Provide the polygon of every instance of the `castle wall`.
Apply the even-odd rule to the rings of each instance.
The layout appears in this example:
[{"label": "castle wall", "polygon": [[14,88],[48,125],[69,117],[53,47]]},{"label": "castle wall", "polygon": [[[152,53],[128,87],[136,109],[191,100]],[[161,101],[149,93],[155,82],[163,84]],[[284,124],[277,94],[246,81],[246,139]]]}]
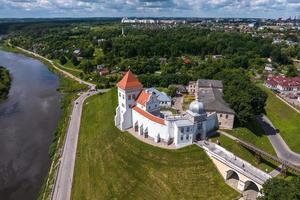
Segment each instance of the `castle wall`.
[{"label": "castle wall", "polygon": [[132,117],[133,127],[138,126],[139,134],[142,129],[143,135],[147,129],[148,131],[148,136],[155,139],[156,138],[159,136],[159,138],[167,142],[168,142],[170,138],[169,133],[169,129],[167,125],[164,125],[153,121],[144,116],[137,112],[133,110],[132,113]]}]

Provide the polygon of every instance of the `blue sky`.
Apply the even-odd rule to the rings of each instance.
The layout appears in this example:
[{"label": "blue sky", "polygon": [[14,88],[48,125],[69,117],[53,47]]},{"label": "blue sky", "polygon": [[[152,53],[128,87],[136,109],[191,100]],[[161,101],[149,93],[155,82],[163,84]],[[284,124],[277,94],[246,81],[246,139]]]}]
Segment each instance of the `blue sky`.
[{"label": "blue sky", "polygon": [[126,16],[153,17],[151,16],[160,17],[167,16],[168,17],[263,17],[270,18],[285,17],[300,15],[300,0],[0,0],[0,18],[13,17],[21,18],[22,17],[41,17],[45,18],[52,17],[121,17]]}]

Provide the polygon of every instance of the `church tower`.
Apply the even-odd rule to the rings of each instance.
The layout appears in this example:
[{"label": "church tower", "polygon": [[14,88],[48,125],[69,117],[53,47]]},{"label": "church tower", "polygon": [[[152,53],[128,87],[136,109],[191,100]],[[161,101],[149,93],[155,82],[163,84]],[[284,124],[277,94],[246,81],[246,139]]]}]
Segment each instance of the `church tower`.
[{"label": "church tower", "polygon": [[128,129],[132,127],[132,107],[136,104],[135,100],[143,88],[142,84],[140,82],[133,73],[132,73],[130,69],[124,76],[121,81],[120,80],[117,84],[118,90],[118,106],[116,109],[115,121],[115,125],[121,130],[123,131]]}]

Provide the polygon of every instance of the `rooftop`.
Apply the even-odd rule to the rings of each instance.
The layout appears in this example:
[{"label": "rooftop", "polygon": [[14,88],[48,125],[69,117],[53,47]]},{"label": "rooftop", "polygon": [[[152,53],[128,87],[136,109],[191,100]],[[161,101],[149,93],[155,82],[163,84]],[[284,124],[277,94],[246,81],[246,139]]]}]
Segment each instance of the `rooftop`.
[{"label": "rooftop", "polygon": [[132,109],[134,110],[145,117],[152,121],[160,124],[165,125],[165,123],[164,119],[161,118],[151,114],[151,113],[145,111],[136,106],[135,105]]},{"label": "rooftop", "polygon": [[266,82],[271,85],[280,85],[284,87],[293,86],[300,86],[300,77],[288,78],[289,77],[279,76],[275,76],[273,77],[269,77]]},{"label": "rooftop", "polygon": [[186,119],[179,119],[174,122],[178,128],[179,127],[192,126],[194,125],[190,120]]},{"label": "rooftop", "polygon": [[202,90],[200,89],[198,93],[198,95],[199,101],[203,102],[205,110],[208,111],[214,111],[222,113],[234,114],[234,112],[226,102],[224,101],[223,96],[223,92],[215,88],[208,88],[210,89]]},{"label": "rooftop", "polygon": [[201,79],[197,80],[198,89],[199,88],[206,88],[210,87],[214,88],[223,89],[223,86],[222,81],[218,80]]},{"label": "rooftop", "polygon": [[117,88],[118,87],[122,89],[132,89],[139,88],[143,87],[139,80],[136,77],[131,71],[130,69],[124,76],[121,81],[120,80],[117,84]]},{"label": "rooftop", "polygon": [[146,105],[146,103],[148,100],[151,94],[146,92],[147,91],[142,90],[138,96],[136,100],[136,102],[144,106]]},{"label": "rooftop", "polygon": [[155,93],[155,96],[156,94],[158,100],[161,101],[170,102],[172,100],[171,97],[169,97],[166,93],[158,91],[157,89],[153,88],[150,88],[146,89],[148,92]]}]

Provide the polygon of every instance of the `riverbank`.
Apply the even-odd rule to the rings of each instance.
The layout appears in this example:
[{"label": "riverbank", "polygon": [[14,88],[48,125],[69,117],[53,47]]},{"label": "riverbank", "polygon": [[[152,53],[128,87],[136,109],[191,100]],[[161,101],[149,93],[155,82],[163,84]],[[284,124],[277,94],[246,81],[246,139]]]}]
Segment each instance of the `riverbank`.
[{"label": "riverbank", "polygon": [[15,53],[19,53],[33,58],[39,60],[47,66],[49,70],[56,74],[59,78],[60,85],[57,90],[62,94],[61,105],[61,115],[54,136],[53,141],[49,148],[49,154],[51,158],[52,162],[48,175],[45,179],[40,191],[39,198],[43,200],[50,199],[51,194],[54,186],[55,179],[59,165],[58,164],[60,156],[60,152],[62,151],[63,146],[70,118],[70,114],[72,110],[73,102],[78,96],[78,93],[87,89],[87,86],[71,79],[64,74],[53,67],[51,63],[43,59],[28,53],[20,50],[16,48],[5,46],[2,50],[11,52]]},{"label": "riverbank", "polygon": [[11,83],[11,78],[9,72],[9,70],[2,66],[0,66],[0,102],[7,98],[7,94],[8,95]]}]

